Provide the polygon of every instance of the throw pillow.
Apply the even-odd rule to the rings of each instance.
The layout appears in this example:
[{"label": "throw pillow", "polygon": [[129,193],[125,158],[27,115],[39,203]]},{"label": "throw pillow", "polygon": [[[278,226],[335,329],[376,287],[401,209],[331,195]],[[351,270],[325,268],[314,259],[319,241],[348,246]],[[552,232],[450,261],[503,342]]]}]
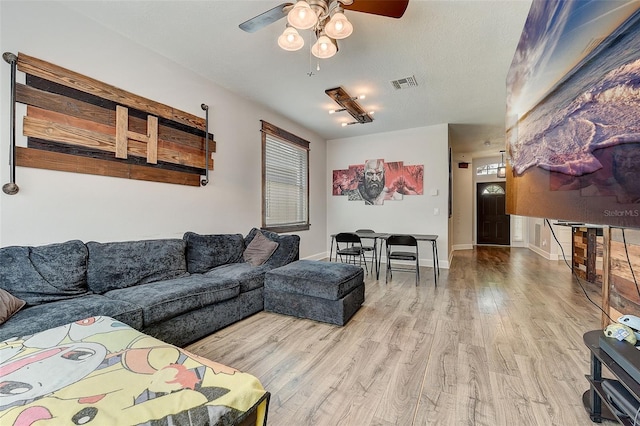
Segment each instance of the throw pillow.
[{"label": "throw pillow", "polygon": [[264,264],[276,250],[279,244],[266,238],[262,233],[258,231],[255,236],[246,248],[243,254],[244,260],[253,266],[258,266]]},{"label": "throw pillow", "polygon": [[0,288],[0,325],[7,321],[10,317],[19,311],[27,303],[22,300],[17,298],[6,291]]}]

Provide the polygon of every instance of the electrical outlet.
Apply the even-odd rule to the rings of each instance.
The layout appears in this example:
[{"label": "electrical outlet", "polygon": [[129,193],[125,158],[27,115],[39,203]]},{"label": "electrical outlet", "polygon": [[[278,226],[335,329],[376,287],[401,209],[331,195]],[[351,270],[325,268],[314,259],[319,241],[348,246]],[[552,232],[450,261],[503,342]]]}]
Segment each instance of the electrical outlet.
[{"label": "electrical outlet", "polygon": [[544,248],[547,244],[547,243],[546,239],[542,241],[542,245]]}]

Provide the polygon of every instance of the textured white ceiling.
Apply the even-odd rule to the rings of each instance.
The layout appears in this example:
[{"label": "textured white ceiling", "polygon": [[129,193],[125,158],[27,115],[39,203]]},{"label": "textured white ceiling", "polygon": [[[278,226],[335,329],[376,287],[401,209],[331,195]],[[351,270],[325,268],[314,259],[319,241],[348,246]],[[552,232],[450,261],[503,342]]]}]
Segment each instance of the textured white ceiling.
[{"label": "textured white ceiling", "polygon": [[[339,52],[332,58],[320,61],[320,70],[316,71],[317,60],[309,55],[310,38],[301,51],[285,52],[277,46],[277,38],[285,28],[285,18],[252,34],[239,30],[238,24],[279,4],[279,0],[191,1],[131,1],[61,1],[66,5],[107,27],[244,97],[273,109],[328,139],[342,138],[450,122],[454,151],[482,155],[497,152],[504,147],[505,87],[506,76],[531,4],[531,0],[411,0],[404,17],[396,19],[349,11],[344,12],[354,25],[353,35],[339,42]],[[342,85],[351,95],[366,94],[367,98],[360,102],[365,109],[375,111],[373,123],[341,127],[340,122],[352,121],[347,113],[328,114],[328,110],[337,107],[323,91]],[[389,81],[414,75],[419,86],[406,90],[395,91]]]}]

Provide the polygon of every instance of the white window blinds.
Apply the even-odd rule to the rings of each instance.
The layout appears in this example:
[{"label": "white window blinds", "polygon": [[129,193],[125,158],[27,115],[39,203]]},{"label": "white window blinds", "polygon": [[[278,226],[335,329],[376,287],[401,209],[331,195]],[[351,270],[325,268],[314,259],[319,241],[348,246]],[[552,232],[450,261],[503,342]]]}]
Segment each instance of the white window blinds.
[{"label": "white window blinds", "polygon": [[263,130],[263,177],[263,228],[281,231],[290,230],[308,229],[308,147],[294,142],[290,142],[268,133]]}]

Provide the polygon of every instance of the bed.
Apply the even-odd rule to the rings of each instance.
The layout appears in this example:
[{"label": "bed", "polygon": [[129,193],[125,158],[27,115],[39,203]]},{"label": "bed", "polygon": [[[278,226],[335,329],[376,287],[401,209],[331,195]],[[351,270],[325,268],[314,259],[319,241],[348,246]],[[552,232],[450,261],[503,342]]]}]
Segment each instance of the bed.
[{"label": "bed", "polygon": [[270,396],[257,379],[251,375],[198,356],[149,336],[109,317],[93,317],[31,335],[0,342],[0,424],[19,426],[50,424],[91,425],[222,425],[265,426]]}]

